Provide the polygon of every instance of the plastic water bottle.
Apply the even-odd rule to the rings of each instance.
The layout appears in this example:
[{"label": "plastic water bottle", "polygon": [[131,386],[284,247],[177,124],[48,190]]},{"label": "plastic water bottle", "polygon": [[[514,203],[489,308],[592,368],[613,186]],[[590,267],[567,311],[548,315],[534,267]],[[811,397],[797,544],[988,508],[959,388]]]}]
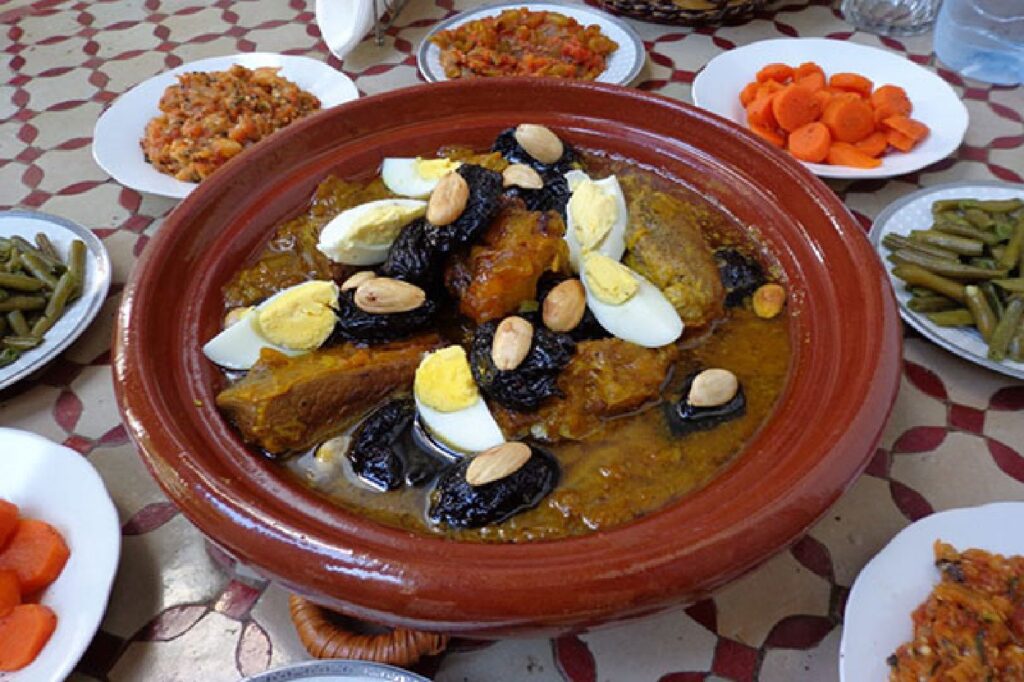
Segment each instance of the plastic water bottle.
[{"label": "plastic water bottle", "polygon": [[937,19],[934,36],[934,49],[940,61],[963,76],[995,84],[1010,85],[1024,83],[1024,0],[944,0]]}]

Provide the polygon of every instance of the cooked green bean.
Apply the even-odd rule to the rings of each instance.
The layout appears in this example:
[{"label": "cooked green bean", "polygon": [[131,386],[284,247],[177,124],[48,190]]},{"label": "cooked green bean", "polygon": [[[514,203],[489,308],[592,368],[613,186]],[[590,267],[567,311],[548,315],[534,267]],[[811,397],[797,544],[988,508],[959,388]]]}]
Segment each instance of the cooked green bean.
[{"label": "cooked green bean", "polygon": [[42,258],[33,253],[25,252],[20,255],[25,268],[31,275],[44,282],[45,285],[52,290],[56,287],[57,279],[51,274],[51,270]]},{"label": "cooked green bean", "polygon": [[0,287],[22,291],[38,291],[44,287],[44,282],[39,279],[25,275],[10,273],[0,273]]},{"label": "cooked green bean", "polygon": [[5,316],[0,316],[0,336],[5,335],[8,329],[8,324],[7,320]]},{"label": "cooked green bean", "polygon": [[1024,247],[1024,222],[1020,222],[1016,227],[1014,232],[1006,246],[1005,250],[1001,255],[998,262],[999,268],[1009,270],[1016,266]]},{"label": "cooked green bean", "polygon": [[83,289],[84,284],[86,267],[85,263],[86,259],[86,247],[84,242],[76,239],[72,241],[69,251],[67,268],[72,274],[75,280],[75,295],[80,294]]},{"label": "cooked green bean", "polygon": [[3,348],[0,352],[0,367],[11,364],[17,360],[20,356],[20,351],[10,348]]},{"label": "cooked green bean", "polygon": [[54,246],[45,233],[40,232],[35,235],[35,240],[37,248],[52,259],[59,261],[60,257]]},{"label": "cooked green bean", "polygon": [[984,242],[980,240],[946,233],[935,230],[915,230],[910,233],[910,239],[917,242],[927,244],[948,250],[960,255],[973,256],[979,256],[983,254],[985,246]]},{"label": "cooked green bean", "polygon": [[981,229],[989,229],[993,224],[993,217],[984,211],[976,208],[969,208],[963,211],[964,218],[970,223]]},{"label": "cooked green bean", "polygon": [[961,208],[961,204],[970,200],[964,199],[946,199],[933,202],[932,209],[933,214],[957,211]]},{"label": "cooked green bean", "polygon": [[0,311],[5,312],[17,310],[23,311],[28,310],[40,310],[46,307],[46,298],[42,296],[36,296],[22,295],[20,296],[12,296],[0,302]]},{"label": "cooked green bean", "polygon": [[6,272],[13,273],[21,269],[20,253],[15,248],[6,263],[4,265],[4,269]]},{"label": "cooked green bean", "polygon": [[933,230],[953,235],[979,240],[991,246],[996,245],[1006,237],[1000,238],[996,233],[983,231],[965,221],[960,223],[945,219],[941,220],[936,220],[932,227]]},{"label": "cooked green bean", "polygon": [[58,319],[45,314],[36,319],[32,326],[30,334],[32,337],[42,338],[52,327]]},{"label": "cooked green bean", "polygon": [[1020,277],[1007,279],[1001,279],[991,280],[994,284],[1008,291],[1018,293],[1024,293],[1024,276]]},{"label": "cooked green bean", "polygon": [[1024,319],[1019,323],[1018,328],[1011,341],[1009,352],[1011,358],[1015,361],[1020,362],[1024,362]]},{"label": "cooked green bean", "polygon": [[903,264],[892,269],[893,275],[910,285],[924,287],[961,303],[965,302],[965,287],[960,283],[936,274],[921,267],[913,264]]},{"label": "cooked green bean", "polygon": [[20,236],[14,236],[11,238],[23,255],[30,254],[43,262],[50,272],[63,271],[64,266],[59,260],[51,258]]},{"label": "cooked green bean", "polygon": [[988,257],[973,257],[968,259],[967,263],[972,266],[993,270],[998,269],[998,263],[994,258]]},{"label": "cooked green bean", "polygon": [[989,282],[982,282],[977,285],[982,292],[994,313],[997,319],[1001,318],[1004,312],[1005,306],[1001,293]]},{"label": "cooked green bean", "polygon": [[980,289],[976,286],[968,285],[965,289],[967,307],[973,317],[975,325],[985,341],[988,342],[996,325],[997,321],[994,311],[992,310]]},{"label": "cooked green bean", "polygon": [[54,321],[62,314],[67,303],[75,292],[78,285],[74,275],[68,269],[60,278],[48,302],[44,313],[44,317],[52,318]]},{"label": "cooked green bean", "polygon": [[958,303],[948,298],[941,296],[929,296],[925,297],[913,297],[907,303],[907,307],[912,311],[921,313],[942,311],[949,310],[959,307]]},{"label": "cooked green bean", "polygon": [[3,289],[0,289],[0,301],[4,300],[8,298],[9,298],[10,294],[7,290]]},{"label": "cooked green bean", "polygon": [[923,253],[948,260],[958,260],[958,254],[952,251],[925,243],[917,241],[913,241],[902,236],[891,233],[885,236],[882,241],[883,245],[893,251],[903,248],[908,248],[919,251]]},{"label": "cooked green bean", "polygon": [[995,361],[1001,361],[1006,358],[1008,348],[1020,324],[1024,310],[1024,298],[1015,295],[1008,303],[993,332],[989,341],[988,358]]},{"label": "cooked green bean", "polygon": [[1024,207],[1024,201],[1015,198],[1006,200],[969,200],[961,202],[961,209],[975,208],[991,213],[1010,213],[1020,208]]},{"label": "cooked green bean", "polygon": [[30,335],[30,329],[24,317],[23,313],[19,310],[14,310],[7,313],[6,319],[15,335],[24,336]]},{"label": "cooked green bean", "polygon": [[951,310],[929,313],[925,315],[930,321],[939,326],[945,327],[968,326],[974,324],[974,318],[969,310],[961,308]]},{"label": "cooked green bean", "polygon": [[5,336],[0,343],[7,348],[11,348],[17,350],[28,350],[36,347],[41,343],[41,339],[33,336]]},{"label": "cooked green bean", "polygon": [[992,270],[949,261],[924,255],[908,249],[900,249],[893,254],[895,261],[901,264],[912,264],[920,266],[937,274],[956,279],[988,279],[1005,278],[1008,273],[1006,270]]}]

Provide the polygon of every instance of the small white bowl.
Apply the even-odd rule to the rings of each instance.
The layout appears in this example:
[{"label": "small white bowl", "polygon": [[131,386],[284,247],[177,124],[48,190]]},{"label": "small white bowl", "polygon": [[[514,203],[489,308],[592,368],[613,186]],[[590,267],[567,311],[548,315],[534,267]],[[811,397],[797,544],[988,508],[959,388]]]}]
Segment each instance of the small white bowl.
[{"label": "small white bowl", "polygon": [[19,506],[21,515],[47,522],[61,533],[70,550],[69,559],[58,579],[44,591],[40,602],[55,611],[58,620],[55,632],[32,664],[15,673],[0,673],[0,682],[38,682],[63,680],[70,674],[91,641],[103,617],[119,559],[121,534],[118,514],[99,475],[83,455],[35,434],[8,428],[0,428],[0,472],[0,497]]},{"label": "small white bowl", "polygon": [[732,121],[746,128],[746,113],[739,100],[740,90],[755,78],[758,71],[767,64],[778,62],[794,66],[810,61],[822,67],[827,77],[839,72],[855,72],[872,80],[876,87],[887,84],[897,85],[905,90],[913,106],[912,117],[928,125],[931,132],[925,140],[909,152],[890,152],[883,156],[881,165],[870,170],[822,164],[804,163],[812,172],[821,177],[848,179],[883,178],[907,174],[939,161],[952,153],[960,146],[968,126],[968,111],[952,87],[936,74],[894,53],[846,41],[821,38],[787,38],[761,41],[728,51],[712,59],[696,77],[691,91],[696,105]]},{"label": "small white bowl", "polygon": [[886,660],[902,644],[910,640],[913,634],[911,614],[941,580],[934,563],[933,543],[938,539],[951,544],[959,551],[975,548],[1005,555],[1024,555],[1024,534],[1019,532],[1024,516],[1024,502],[993,503],[973,508],[951,510],[931,515],[912,524],[900,532],[863,569],[854,583],[846,607],[839,659],[840,682],[886,682],[890,670]]},{"label": "small white bowl", "polygon": [[157,170],[145,160],[140,144],[148,122],[159,114],[159,102],[166,88],[177,82],[177,75],[188,72],[224,71],[237,64],[250,68],[280,67],[278,74],[319,98],[323,110],[357,98],[359,94],[355,84],[344,74],[322,62],[311,58],[270,53],[244,53],[195,61],[157,75],[137,85],[119,97],[100,116],[94,129],[93,156],[99,166],[121,184],[140,191],[175,198],[185,198],[198,184],[179,180]]}]

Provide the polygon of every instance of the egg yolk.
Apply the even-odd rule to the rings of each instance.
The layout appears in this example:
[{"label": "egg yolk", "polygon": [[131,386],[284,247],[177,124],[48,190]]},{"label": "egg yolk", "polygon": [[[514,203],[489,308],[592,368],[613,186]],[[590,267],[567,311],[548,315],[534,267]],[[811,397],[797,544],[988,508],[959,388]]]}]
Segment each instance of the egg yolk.
[{"label": "egg yolk", "polygon": [[425,159],[417,158],[414,164],[415,172],[422,178],[428,180],[438,180],[449,172],[453,171],[459,167],[462,163],[444,158],[436,159]]},{"label": "egg yolk", "polygon": [[293,287],[257,308],[254,325],[262,336],[273,344],[294,350],[312,350],[323,344],[333,331],[336,321],[334,310],[337,306],[338,291],[336,283],[326,281],[313,281]]},{"label": "egg yolk", "polygon": [[613,305],[618,305],[627,301],[635,295],[639,288],[639,282],[631,270],[617,261],[599,253],[592,252],[585,255],[583,262],[585,281],[588,289],[602,302]]},{"label": "egg yolk", "polygon": [[473,379],[465,351],[461,346],[453,345],[426,355],[416,370],[414,382],[414,390],[417,398],[426,405],[440,412],[453,412],[470,407],[479,399],[478,389]]},{"label": "egg yolk", "polygon": [[353,222],[343,239],[343,246],[355,244],[370,245],[388,245],[394,242],[402,228],[414,220],[424,215],[426,210],[426,204],[422,202],[413,206],[408,206],[397,204],[389,204],[377,206],[358,216]]},{"label": "egg yolk", "polygon": [[573,218],[575,235],[583,251],[595,249],[605,238],[618,218],[618,210],[614,196],[606,192],[594,182],[588,179],[580,182],[570,198],[569,205]]}]

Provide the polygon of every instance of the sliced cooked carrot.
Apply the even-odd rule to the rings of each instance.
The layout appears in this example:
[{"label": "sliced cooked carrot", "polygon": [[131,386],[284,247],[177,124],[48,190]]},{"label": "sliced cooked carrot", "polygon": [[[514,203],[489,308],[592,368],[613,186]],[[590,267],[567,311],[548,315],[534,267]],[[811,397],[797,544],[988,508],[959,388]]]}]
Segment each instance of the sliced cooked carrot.
[{"label": "sliced cooked carrot", "polygon": [[748,123],[771,129],[776,127],[776,122],[772,110],[772,102],[774,95],[758,96],[751,104],[746,107]]},{"label": "sliced cooked carrot", "polygon": [[886,133],[886,137],[887,143],[902,152],[909,152],[917,143],[911,138],[895,130],[890,129]]},{"label": "sliced cooked carrot", "polygon": [[844,90],[856,92],[866,97],[872,93],[873,85],[871,80],[859,74],[848,72],[840,72],[832,75],[829,79],[829,86]]},{"label": "sliced cooked carrot", "polygon": [[814,98],[818,99],[821,108],[822,113],[825,107],[829,104],[833,97],[833,94],[828,91],[828,89],[820,89],[820,90],[813,91]]},{"label": "sliced cooked carrot", "polygon": [[0,616],[6,615],[16,606],[21,603],[20,586],[17,575],[14,571],[6,570],[0,570]]},{"label": "sliced cooked carrot", "polygon": [[17,505],[0,498],[0,549],[1,551],[13,534],[17,526],[19,517],[19,510]]},{"label": "sliced cooked carrot", "polygon": [[824,77],[824,70],[817,64],[813,62],[803,62],[794,69],[794,78],[797,79],[802,78],[815,73],[820,74]]},{"label": "sliced cooked carrot", "polygon": [[740,93],[739,98],[741,103],[745,108],[756,97],[759,84],[755,80],[746,85]]},{"label": "sliced cooked carrot", "polygon": [[818,72],[812,72],[808,74],[797,78],[793,81],[798,86],[811,91],[816,91],[822,89],[826,86],[826,81],[824,73]]},{"label": "sliced cooked carrot", "polygon": [[885,119],[881,122],[888,128],[894,130],[910,138],[916,143],[925,138],[929,132],[928,126],[914,119],[904,116],[893,116]]},{"label": "sliced cooked carrot", "polygon": [[877,167],[881,164],[880,160],[870,156],[859,150],[854,145],[844,142],[836,142],[831,145],[827,157],[827,162],[832,165],[836,165],[847,166],[857,168],[868,169]]},{"label": "sliced cooked carrot", "polygon": [[775,95],[772,101],[772,110],[776,121],[781,128],[790,132],[817,119],[822,114],[821,101],[810,91],[796,85],[790,85]]},{"label": "sliced cooked carrot", "polygon": [[43,521],[23,518],[19,522],[18,526],[6,549],[0,552],[0,570],[13,570],[17,573],[23,596],[35,593],[51,584],[60,574],[69,556],[69,550],[62,536],[51,526]]},{"label": "sliced cooked carrot", "polygon": [[798,128],[790,133],[787,145],[788,150],[797,158],[807,162],[820,163],[827,158],[831,143],[831,136],[827,127],[820,122],[814,121]]},{"label": "sliced cooked carrot", "polygon": [[875,123],[873,113],[870,106],[862,101],[837,96],[829,103],[821,117],[821,121],[828,127],[834,139],[843,142],[853,143],[863,139],[875,131]]},{"label": "sliced cooked carrot", "polygon": [[14,607],[10,613],[0,618],[0,671],[7,672],[19,670],[27,666],[34,660],[50,638],[56,628],[57,618],[53,611],[46,606],[38,604],[22,604]]},{"label": "sliced cooked carrot", "polygon": [[773,128],[762,126],[755,124],[750,124],[749,129],[757,135],[771,144],[780,148],[784,148],[786,143],[785,138]]},{"label": "sliced cooked carrot", "polygon": [[793,77],[794,71],[792,67],[782,63],[772,63],[765,66],[757,72],[756,78],[758,82],[775,81],[784,84],[789,82]]},{"label": "sliced cooked carrot", "polygon": [[896,115],[909,115],[913,107],[903,88],[889,84],[879,87],[870,94],[870,102],[877,112],[885,114],[875,119],[879,120]]},{"label": "sliced cooked carrot", "polygon": [[877,157],[884,153],[888,145],[885,132],[877,131],[853,145],[866,154],[873,157]]},{"label": "sliced cooked carrot", "polygon": [[770,80],[758,84],[758,86],[755,97],[766,96],[772,95],[782,90],[785,86],[776,81]]}]

